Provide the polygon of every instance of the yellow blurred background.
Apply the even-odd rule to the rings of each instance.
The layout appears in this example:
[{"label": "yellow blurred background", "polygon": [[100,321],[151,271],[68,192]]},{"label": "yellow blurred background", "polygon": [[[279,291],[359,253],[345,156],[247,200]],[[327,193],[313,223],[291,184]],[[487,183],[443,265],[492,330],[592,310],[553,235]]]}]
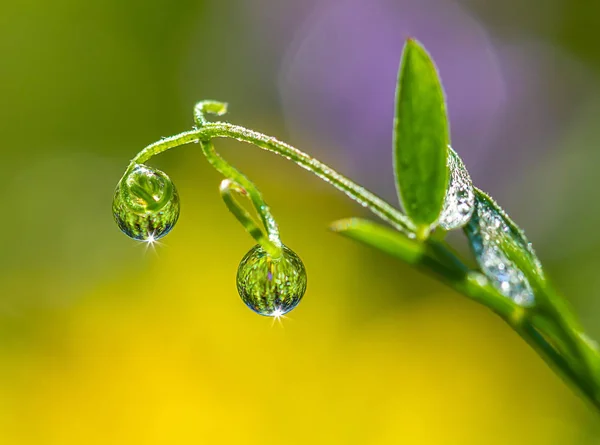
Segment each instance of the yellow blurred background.
[{"label": "yellow blurred background", "polygon": [[[301,304],[280,324],[250,312],[237,296],[234,279],[238,262],[253,243],[218,198],[219,177],[193,145],[174,150],[150,161],[173,179],[182,198],[182,215],[175,229],[153,253],[120,234],[109,211],[114,188],[130,159],[149,142],[191,128],[193,103],[205,97],[230,102],[229,120],[277,136],[330,163],[389,198],[394,199],[387,134],[379,144],[379,125],[391,133],[393,83],[384,87],[384,102],[363,113],[361,105],[378,96],[376,69],[366,60],[380,48],[379,39],[394,40],[393,47],[379,58],[390,68],[397,65],[403,40],[409,34],[422,40],[448,75],[448,95],[455,144],[480,187],[492,193],[527,231],[558,287],[570,298],[593,337],[600,338],[599,205],[596,198],[600,100],[599,4],[587,1],[399,1],[392,9],[387,1],[199,0],[56,0],[3,2],[0,17],[0,119],[3,181],[0,250],[0,444],[543,444],[600,444],[600,420],[513,332],[491,313],[395,260],[327,232],[326,227],[334,219],[367,213],[330,187],[286,161],[239,143],[218,140],[218,149],[260,186],[280,224],[283,240],[302,257],[308,272],[308,290]],[[405,28],[378,27],[377,16],[403,19]],[[484,116],[486,133],[472,133],[472,116]],[[366,125],[348,143],[354,117]],[[349,114],[326,115],[338,107]],[[349,68],[356,59],[365,71]],[[351,145],[362,137],[374,143]],[[384,75],[394,80],[395,68]]]}]

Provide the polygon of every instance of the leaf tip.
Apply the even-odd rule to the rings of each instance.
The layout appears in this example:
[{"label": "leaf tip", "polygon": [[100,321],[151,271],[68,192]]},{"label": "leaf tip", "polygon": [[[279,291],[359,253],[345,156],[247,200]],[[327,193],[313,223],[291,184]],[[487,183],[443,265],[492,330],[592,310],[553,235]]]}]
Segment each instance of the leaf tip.
[{"label": "leaf tip", "polygon": [[416,50],[422,52],[427,52],[425,49],[424,45],[417,39],[413,37],[410,36],[406,38],[405,47],[405,52],[407,49]]},{"label": "leaf tip", "polygon": [[343,219],[337,220],[331,223],[330,224],[328,228],[330,231],[337,232],[343,232],[347,230],[352,227],[356,220],[356,218],[347,218]]}]

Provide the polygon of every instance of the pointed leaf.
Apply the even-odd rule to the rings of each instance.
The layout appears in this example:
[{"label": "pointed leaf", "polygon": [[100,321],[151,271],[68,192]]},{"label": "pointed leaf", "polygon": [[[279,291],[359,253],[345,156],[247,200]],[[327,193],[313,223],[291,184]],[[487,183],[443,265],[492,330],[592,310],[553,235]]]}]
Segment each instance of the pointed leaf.
[{"label": "pointed leaf", "polygon": [[448,176],[447,159],[448,155],[449,135],[444,95],[435,65],[426,50],[416,40],[408,40],[404,48],[398,79],[396,95],[396,110],[394,134],[394,163],[397,189],[406,213],[423,232],[427,233],[431,225],[437,221],[442,209],[447,188]]},{"label": "pointed leaf", "polygon": [[545,280],[541,265],[531,245],[527,240],[524,234],[498,205],[495,201],[479,189],[475,188],[476,209],[469,224],[464,228],[480,268],[499,292],[522,306],[530,306],[535,304],[534,289],[539,287]]}]

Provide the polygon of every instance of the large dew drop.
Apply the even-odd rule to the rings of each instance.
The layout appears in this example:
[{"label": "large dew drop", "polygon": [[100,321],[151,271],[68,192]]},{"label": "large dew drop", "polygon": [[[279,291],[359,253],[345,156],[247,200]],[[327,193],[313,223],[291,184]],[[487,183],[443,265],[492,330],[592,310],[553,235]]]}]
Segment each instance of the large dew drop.
[{"label": "large dew drop", "polygon": [[543,277],[541,266],[531,245],[527,240],[522,232],[495,202],[481,191],[476,188],[476,209],[471,220],[465,229],[479,266],[497,290],[502,294],[521,306],[532,306],[535,302],[534,293],[531,285],[526,275],[513,260],[515,254],[523,260],[519,262],[528,266],[528,277],[534,274],[539,277]]},{"label": "large dew drop", "polygon": [[118,184],[114,196],[112,209],[115,220],[122,232],[134,239],[144,241],[154,241],[166,235],[173,227],[178,219],[180,211],[180,202],[176,188],[168,176],[162,171],[143,165],[136,165]]},{"label": "large dew drop", "polygon": [[469,174],[464,164],[456,152],[449,145],[447,162],[449,173],[448,188],[446,194],[443,208],[438,222],[441,227],[446,230],[451,230],[465,226],[471,218],[475,207],[475,197],[474,188]]},{"label": "large dew drop", "polygon": [[290,311],[297,306],[305,293],[307,282],[306,272],[302,261],[292,250],[284,245],[281,257],[275,258],[269,255],[260,245],[256,245],[246,254],[240,263],[237,274],[237,288],[240,296],[245,304],[256,313],[266,316],[279,317]]}]

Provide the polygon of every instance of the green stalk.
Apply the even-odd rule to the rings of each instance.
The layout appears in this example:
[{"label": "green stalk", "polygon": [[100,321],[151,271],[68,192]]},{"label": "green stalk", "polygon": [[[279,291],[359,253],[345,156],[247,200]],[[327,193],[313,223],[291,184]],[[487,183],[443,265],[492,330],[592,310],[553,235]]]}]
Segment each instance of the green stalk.
[{"label": "green stalk", "polygon": [[[391,229],[372,222],[354,218],[334,222],[332,230],[389,254],[440,280],[453,289],[490,309],[499,316],[522,338],[532,347],[553,370],[592,406],[600,412],[600,396],[597,383],[598,373],[588,364],[587,359],[596,364],[600,358],[597,349],[582,338],[573,315],[563,317],[562,313],[555,311],[548,313],[544,306],[522,307],[497,291],[483,274],[470,270],[448,247],[446,243],[430,239],[422,243],[407,238]],[[537,293],[535,299],[548,300],[548,296]],[[548,321],[552,329],[548,329]],[[559,346],[565,345],[566,350]],[[585,351],[585,355],[578,352]]]},{"label": "green stalk", "polygon": [[[314,174],[329,183],[400,231],[412,238],[415,234],[415,226],[405,215],[381,198],[337,172],[332,168],[290,145],[264,134],[225,122],[207,122],[202,113],[209,112],[220,115],[224,113],[225,104],[212,101],[199,102],[196,108],[196,123],[200,126],[195,130],[185,132],[178,135],[160,140],[146,147],[130,163],[145,163],[153,156],[183,144],[202,141],[208,141],[214,138],[229,138],[248,143],[286,158]],[[214,158],[210,155],[209,162]],[[238,176],[234,174],[233,181]]]},{"label": "green stalk", "polygon": [[[278,226],[260,192],[255,185],[240,172],[228,163],[216,153],[211,141],[200,142],[204,154],[214,168],[228,178],[221,183],[220,191],[222,198],[229,209],[243,226],[270,255],[276,258],[282,255],[282,244],[280,239]],[[232,191],[248,197],[259,215],[266,232],[266,234],[257,227],[250,216],[235,200],[231,195]]]},{"label": "green stalk", "polygon": [[[488,308],[498,315],[536,351],[552,369],[574,388],[593,406],[600,412],[600,354],[595,344],[586,337],[572,312],[548,286],[535,286],[536,300],[542,302],[539,306],[522,307],[498,292],[483,274],[469,269],[447,244],[433,237],[426,240],[417,240],[417,228],[406,215],[376,195],[305,153],[275,138],[227,122],[207,122],[205,113],[221,115],[226,111],[225,103],[206,101],[198,104],[195,110],[197,128],[156,142],[143,149],[131,162],[125,174],[131,172],[135,165],[147,162],[150,158],[167,150],[189,143],[200,143],[204,154],[213,167],[226,177],[221,186],[221,196],[229,209],[251,235],[272,255],[277,256],[282,251],[278,227],[260,192],[252,182],[217,154],[211,141],[215,138],[229,138],[248,143],[286,158],[329,183],[391,225],[394,229],[356,219],[339,221],[332,226],[333,230],[392,255],[436,277],[457,291]],[[257,226],[249,215],[232,197],[233,192],[247,196],[251,201],[264,227],[264,231]]]}]

